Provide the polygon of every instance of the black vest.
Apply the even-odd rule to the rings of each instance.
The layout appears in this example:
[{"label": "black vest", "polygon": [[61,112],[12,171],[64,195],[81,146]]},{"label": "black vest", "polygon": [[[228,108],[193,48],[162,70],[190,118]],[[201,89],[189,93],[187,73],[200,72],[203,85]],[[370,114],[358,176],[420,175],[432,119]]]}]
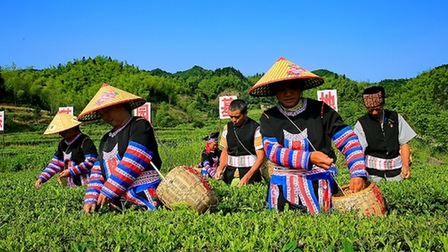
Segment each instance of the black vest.
[{"label": "black vest", "polygon": [[[254,135],[257,128],[260,125],[252,119],[248,117],[246,122],[243,126],[239,127],[234,127],[233,123],[229,122],[227,125],[228,130],[227,137],[228,150],[228,154],[232,156],[256,155],[254,143]],[[244,144],[245,148],[243,148],[235,136],[235,131],[238,137],[242,144]],[[252,153],[248,153],[245,149],[249,150]]]},{"label": "black vest", "polygon": [[381,129],[381,123],[368,114],[365,115],[358,120],[361,124],[367,140],[368,146],[365,151],[365,154],[385,159],[391,159],[395,158],[400,155],[400,147],[398,138],[399,134],[398,116],[397,112],[386,110],[384,110],[386,120],[383,125],[383,129]]}]

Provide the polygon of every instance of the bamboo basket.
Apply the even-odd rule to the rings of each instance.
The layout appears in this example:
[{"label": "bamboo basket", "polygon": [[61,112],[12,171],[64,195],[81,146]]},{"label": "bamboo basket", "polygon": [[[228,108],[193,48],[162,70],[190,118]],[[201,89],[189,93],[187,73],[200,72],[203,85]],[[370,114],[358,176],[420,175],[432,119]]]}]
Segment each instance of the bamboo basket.
[{"label": "bamboo basket", "polygon": [[157,188],[156,192],[159,199],[164,205],[170,209],[175,209],[177,204],[186,204],[201,214],[205,212],[212,207],[217,205],[218,200],[213,190],[205,178],[202,178],[196,170],[187,166],[178,166],[170,171],[161,182]]},{"label": "bamboo basket", "polygon": [[68,169],[68,162],[66,161],[64,161],[64,166],[62,170],[57,174],[56,174],[58,182],[61,186],[67,186],[68,182],[68,178],[66,177],[60,177],[60,172],[64,171],[64,170]]},{"label": "bamboo basket", "polygon": [[342,186],[342,192],[341,190],[336,194],[332,196],[332,201],[333,209],[339,210],[341,212],[358,211],[359,216],[383,216],[386,212],[384,200],[382,195],[377,185],[373,182],[367,181],[367,187],[364,189],[356,193],[349,193],[349,185]]}]

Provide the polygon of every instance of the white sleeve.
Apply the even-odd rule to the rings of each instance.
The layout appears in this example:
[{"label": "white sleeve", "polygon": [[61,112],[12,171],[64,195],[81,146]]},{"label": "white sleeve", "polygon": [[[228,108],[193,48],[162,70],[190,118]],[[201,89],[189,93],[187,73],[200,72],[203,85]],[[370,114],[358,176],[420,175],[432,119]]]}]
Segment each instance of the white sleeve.
[{"label": "white sleeve", "polygon": [[404,119],[400,114],[398,114],[399,134],[399,144],[402,145],[407,143],[416,136],[416,133],[414,131]]},{"label": "white sleeve", "polygon": [[354,127],[354,131],[356,135],[357,135],[361,145],[363,149],[363,153],[365,151],[368,145],[365,134],[362,127],[361,123],[358,121],[357,121]]}]

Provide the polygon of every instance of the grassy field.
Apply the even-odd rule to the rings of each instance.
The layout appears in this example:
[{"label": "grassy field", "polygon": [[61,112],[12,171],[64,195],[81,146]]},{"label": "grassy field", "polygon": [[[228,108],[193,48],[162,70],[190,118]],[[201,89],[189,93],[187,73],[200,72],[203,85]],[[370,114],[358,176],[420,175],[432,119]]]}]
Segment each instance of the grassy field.
[{"label": "grassy field", "polygon": [[[268,211],[266,202],[267,182],[240,188],[227,186],[221,181],[209,180],[219,200],[218,206],[201,215],[186,207],[170,210],[163,207],[153,212],[129,210],[120,213],[101,211],[89,217],[84,215],[82,210],[85,188],[63,188],[58,185],[56,179],[50,179],[39,191],[34,188],[36,177],[51,158],[55,150],[59,136],[44,137],[41,132],[24,132],[4,135],[4,146],[0,152],[0,251],[448,251],[448,189],[447,164],[428,164],[425,147],[413,145],[414,159],[411,179],[398,183],[378,183],[387,204],[388,211],[386,216],[359,217],[356,213],[340,213],[309,215],[291,211],[276,213]],[[188,125],[172,129],[156,129],[160,151],[163,160],[162,173],[167,174],[174,166],[185,165],[193,166],[200,161],[200,153],[205,143],[200,139],[211,131],[218,131],[223,125],[218,120],[201,129],[194,129]],[[86,122],[81,127],[96,143],[109,128]],[[338,165],[340,173],[336,180],[342,185],[349,183],[348,171],[339,153]]]}]

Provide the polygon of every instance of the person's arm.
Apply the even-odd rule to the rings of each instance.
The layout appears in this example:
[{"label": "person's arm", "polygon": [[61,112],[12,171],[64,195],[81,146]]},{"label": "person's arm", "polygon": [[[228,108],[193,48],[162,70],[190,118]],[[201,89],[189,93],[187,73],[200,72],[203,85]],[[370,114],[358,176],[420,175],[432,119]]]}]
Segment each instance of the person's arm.
[{"label": "person's arm", "polygon": [[108,198],[112,200],[119,197],[123,195],[149,164],[151,161],[153,156],[153,152],[144,146],[136,142],[130,141],[122,159],[117,165],[115,169],[111,169],[110,175],[101,190],[101,194],[104,194]]},{"label": "person's arm", "polygon": [[95,210],[97,206],[98,198],[99,196],[104,183],[104,178],[103,178],[99,161],[96,161],[91,171],[88,184],[84,198],[84,208],[85,214],[90,215],[91,210]]},{"label": "person's arm", "polygon": [[227,148],[223,148],[220,156],[220,160],[219,165],[214,176],[215,179],[219,180],[223,178],[223,173],[228,161],[228,150]]},{"label": "person's arm", "polygon": [[410,163],[410,148],[408,144],[407,143],[400,146],[400,154],[402,161],[401,177],[405,179],[409,178],[411,174],[409,163]]},{"label": "person's arm", "polygon": [[405,179],[409,178],[411,174],[410,169],[410,147],[408,144],[409,141],[413,139],[416,135],[415,131],[413,130],[400,114],[398,114],[399,136],[400,151],[400,155],[402,160],[402,164],[403,164],[402,168],[401,177]]},{"label": "person's arm", "polygon": [[86,137],[81,145],[81,148],[85,158],[84,161],[74,166],[67,170],[69,171],[71,176],[76,176],[88,173],[92,168],[95,162],[97,157],[97,153],[96,148],[91,139],[87,137],[87,139]]},{"label": "person's arm", "polygon": [[47,181],[53,176],[59,172],[63,169],[64,163],[63,161],[59,159],[57,155],[55,155],[51,160],[44,170],[41,172],[36,181],[35,184],[36,189],[39,189],[43,183]]},{"label": "person's arm", "polygon": [[252,143],[256,152],[255,155],[256,153],[257,158],[254,163],[249,170],[241,179],[238,186],[242,186],[243,185],[248,184],[253,175],[259,170],[265,159],[265,153],[263,147],[263,143],[261,134],[260,130],[260,126],[258,126],[255,131],[254,134],[254,139],[253,143]]},{"label": "person's arm", "polygon": [[350,173],[350,188],[353,192],[357,192],[365,188],[365,182],[367,178],[367,173],[365,163],[364,154],[360,143],[357,136],[353,131],[350,126],[346,126],[346,127],[337,132],[333,135],[332,139],[335,145],[342,153],[346,159],[346,163]]},{"label": "person's arm", "polygon": [[227,124],[226,124],[223,129],[219,145],[220,145],[222,149],[220,157],[219,166],[217,167],[214,179],[221,180],[223,177],[224,170],[228,163],[228,153],[227,134],[228,128]]},{"label": "person's arm", "polygon": [[[210,177],[214,177],[214,176],[216,173],[216,166],[213,166],[212,162],[211,164],[210,161],[209,156],[204,150],[202,153],[202,160],[201,164],[202,166],[202,170],[205,170]],[[212,161],[213,163],[213,160]]]}]

